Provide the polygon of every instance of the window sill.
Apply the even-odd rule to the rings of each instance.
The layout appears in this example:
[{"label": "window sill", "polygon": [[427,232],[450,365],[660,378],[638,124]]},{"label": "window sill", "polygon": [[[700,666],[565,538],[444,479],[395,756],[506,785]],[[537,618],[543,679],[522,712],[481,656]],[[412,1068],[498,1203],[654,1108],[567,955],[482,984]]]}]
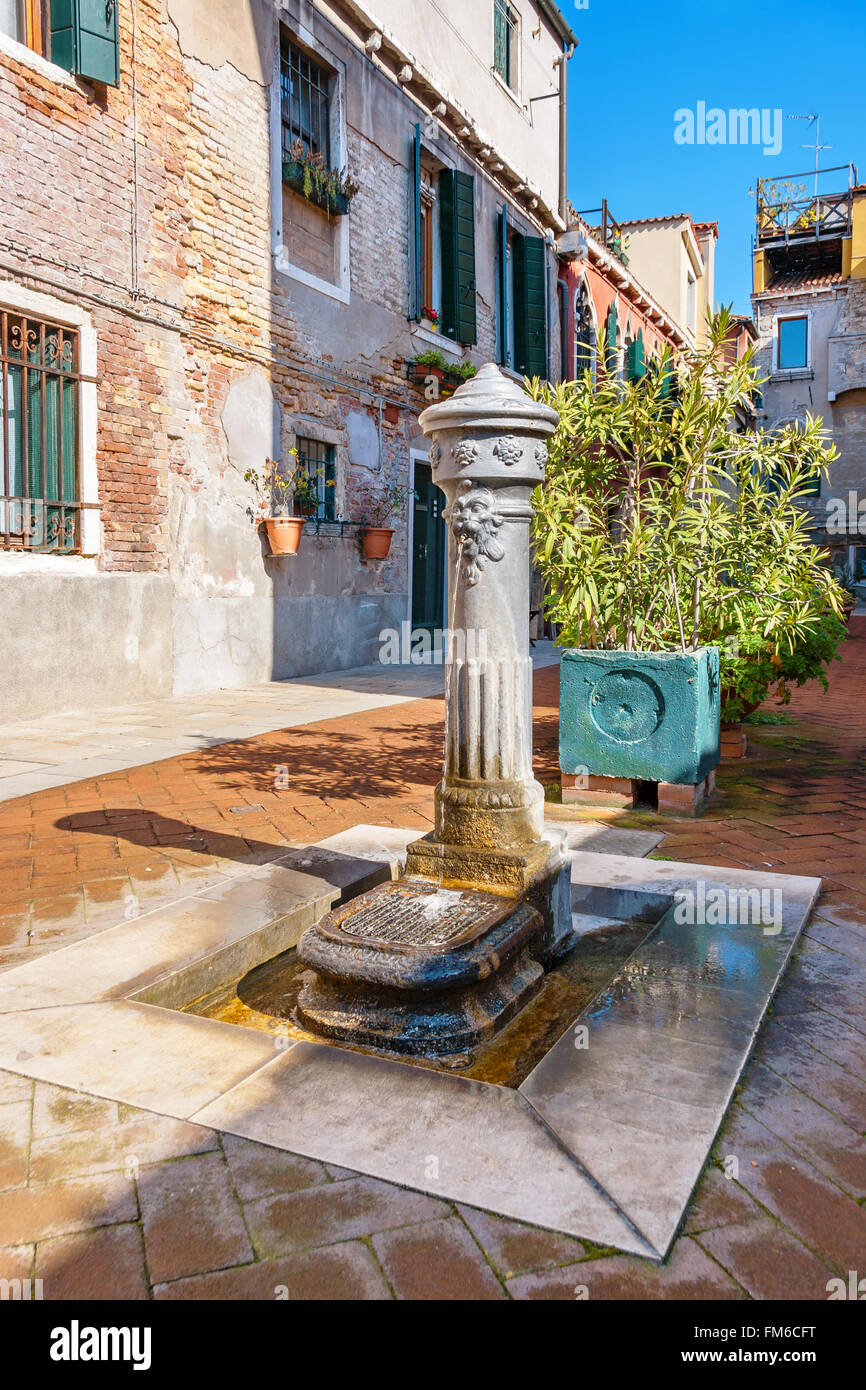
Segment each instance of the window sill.
[{"label": "window sill", "polygon": [[814,379],[814,370],[810,367],[787,369],[776,368],[770,375],[770,382],[781,382],[805,380],[810,380]]},{"label": "window sill", "polygon": [[282,251],[274,257],[275,271],[335,300],[346,305],[350,305],[351,297],[350,287],[324,280],[294,265],[287,260]]},{"label": "window sill", "polygon": [[25,45],[0,32],[0,52],[29,68],[59,85],[78,90],[82,90],[74,75],[67,70],[53,63]]},{"label": "window sill", "polygon": [[452,358],[456,361],[461,360],[463,356],[462,348],[452,339],[439,332],[427,329],[418,324],[412,323],[411,330],[413,340],[418,339],[442,351],[443,356]]},{"label": "window sill", "polygon": [[522,103],[519,95],[500,75],[495,68],[491,68],[491,75],[495,82],[503,93],[515,106],[524,118],[528,120],[528,115],[525,107]]},{"label": "window sill", "polygon": [[99,573],[96,556],[91,555],[80,555],[41,553],[35,554],[20,550],[4,550],[0,551],[0,575],[7,577],[18,575],[33,575],[37,574],[54,575],[81,576]]}]

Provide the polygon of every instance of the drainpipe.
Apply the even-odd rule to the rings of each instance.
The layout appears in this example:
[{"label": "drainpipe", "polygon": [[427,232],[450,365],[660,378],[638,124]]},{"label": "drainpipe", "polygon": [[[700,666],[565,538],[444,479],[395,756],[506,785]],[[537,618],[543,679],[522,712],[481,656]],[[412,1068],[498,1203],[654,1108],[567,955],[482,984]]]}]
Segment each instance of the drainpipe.
[{"label": "drainpipe", "polygon": [[568,203],[567,198],[567,65],[574,53],[576,45],[573,43],[563,44],[563,53],[557,61],[560,68],[559,91],[560,135],[560,178],[559,211],[563,224],[567,226],[568,221],[567,210]]}]

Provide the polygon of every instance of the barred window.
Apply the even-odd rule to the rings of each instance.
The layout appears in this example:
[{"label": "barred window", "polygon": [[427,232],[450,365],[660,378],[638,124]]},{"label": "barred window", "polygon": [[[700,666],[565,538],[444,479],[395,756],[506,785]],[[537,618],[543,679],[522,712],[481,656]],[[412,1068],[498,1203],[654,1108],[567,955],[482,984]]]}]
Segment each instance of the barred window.
[{"label": "barred window", "polygon": [[517,92],[519,83],[519,16],[507,0],[494,0],[494,70],[513,92]]},{"label": "barred window", "polygon": [[283,160],[290,159],[290,148],[300,140],[307,154],[320,154],[330,168],[330,106],[329,93],[330,79],[328,73],[291,42],[284,38],[281,50],[281,99]]},{"label": "barred window", "polygon": [[335,501],[336,473],[335,446],[308,437],[298,437],[296,441],[299,478],[307,481],[315,500],[303,500],[295,505],[295,509],[298,514],[325,521],[334,521],[336,517]]},{"label": "barred window", "polygon": [[0,349],[2,424],[0,439],[3,491],[0,501],[0,537],[5,548],[68,552],[80,550],[80,478],[78,436],[80,376],[79,335],[68,328],[7,310],[0,310]]}]

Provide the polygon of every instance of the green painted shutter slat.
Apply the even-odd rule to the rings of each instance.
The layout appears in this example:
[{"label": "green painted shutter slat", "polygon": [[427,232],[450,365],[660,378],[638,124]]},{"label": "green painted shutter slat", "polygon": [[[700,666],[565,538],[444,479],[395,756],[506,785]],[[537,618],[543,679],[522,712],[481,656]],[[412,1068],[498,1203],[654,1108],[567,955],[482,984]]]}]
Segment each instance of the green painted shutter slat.
[{"label": "green painted shutter slat", "polygon": [[444,170],[439,174],[442,293],[441,331],[455,341],[469,345],[477,343],[475,247],[475,191],[474,176],[455,170]]},{"label": "green painted shutter slat", "polygon": [[508,325],[510,312],[508,286],[508,216],[507,205],[503,205],[498,217],[498,264],[499,286],[499,365],[508,365]]},{"label": "green painted shutter slat", "polygon": [[50,0],[50,28],[51,42],[50,55],[53,62],[80,76],[110,85],[119,85],[118,5],[116,0]]},{"label": "green painted shutter slat", "polygon": [[642,336],[639,332],[639,336],[628,345],[626,364],[626,374],[628,379],[633,381],[641,378],[646,375],[646,361]]},{"label": "green painted shutter slat", "polygon": [[514,269],[514,369],[526,376],[546,378],[548,374],[547,325],[547,271],[545,245],[542,238],[519,235],[513,241]]},{"label": "green painted shutter slat", "polygon": [[411,154],[412,164],[411,192],[412,202],[410,212],[414,262],[410,282],[409,319],[420,319],[422,294],[421,187],[421,126],[418,122],[414,128]]},{"label": "green painted shutter slat", "polygon": [[617,339],[617,333],[618,327],[616,306],[614,302],[610,307],[607,322],[607,327],[605,343],[605,364],[608,371],[615,371],[616,367]]}]

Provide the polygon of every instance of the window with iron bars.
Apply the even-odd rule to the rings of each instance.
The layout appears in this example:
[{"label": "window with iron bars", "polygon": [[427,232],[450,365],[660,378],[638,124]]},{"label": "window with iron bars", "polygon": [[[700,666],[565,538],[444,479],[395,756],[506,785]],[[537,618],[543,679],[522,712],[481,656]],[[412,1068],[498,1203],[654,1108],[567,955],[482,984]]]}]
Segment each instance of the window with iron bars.
[{"label": "window with iron bars", "polygon": [[335,521],[336,464],[335,446],[311,438],[296,437],[298,477],[308,482],[316,500],[296,501],[295,510],[298,514],[322,521]]},{"label": "window with iron bars", "polygon": [[518,57],[519,53],[519,16],[507,0],[494,0],[494,70],[512,91],[517,91],[519,83]]},{"label": "window with iron bars", "polygon": [[0,544],[5,548],[71,553],[80,549],[80,505],[79,414],[80,366],[78,334],[66,327],[0,309],[0,405],[2,409],[2,497],[0,501]]},{"label": "window with iron bars", "polygon": [[287,39],[283,39],[281,51],[281,103],[283,160],[290,158],[289,150],[299,140],[308,154],[320,154],[330,168],[330,78],[327,72]]}]

